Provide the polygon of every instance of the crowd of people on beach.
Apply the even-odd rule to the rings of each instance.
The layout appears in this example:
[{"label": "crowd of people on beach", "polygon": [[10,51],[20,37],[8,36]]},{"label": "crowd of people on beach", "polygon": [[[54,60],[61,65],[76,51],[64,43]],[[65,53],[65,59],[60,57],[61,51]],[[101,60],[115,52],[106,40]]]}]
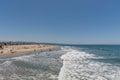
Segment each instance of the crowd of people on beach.
[{"label": "crowd of people on beach", "polygon": [[[54,48],[56,48],[56,46],[53,46],[45,44],[38,43],[26,42],[0,42],[0,56],[3,55],[15,55],[24,53],[33,52],[31,51],[35,52],[40,51],[40,52],[47,51],[53,51]],[[37,56],[39,53],[36,53]]]}]

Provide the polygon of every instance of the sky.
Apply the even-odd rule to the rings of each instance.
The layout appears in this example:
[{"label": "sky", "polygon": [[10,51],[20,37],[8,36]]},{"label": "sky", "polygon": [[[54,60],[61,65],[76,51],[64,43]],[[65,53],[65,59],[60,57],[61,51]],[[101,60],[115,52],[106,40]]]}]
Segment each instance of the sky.
[{"label": "sky", "polygon": [[38,42],[67,43],[74,44],[72,43],[79,44],[120,44],[120,0],[0,0],[0,40],[3,41],[29,41]]}]

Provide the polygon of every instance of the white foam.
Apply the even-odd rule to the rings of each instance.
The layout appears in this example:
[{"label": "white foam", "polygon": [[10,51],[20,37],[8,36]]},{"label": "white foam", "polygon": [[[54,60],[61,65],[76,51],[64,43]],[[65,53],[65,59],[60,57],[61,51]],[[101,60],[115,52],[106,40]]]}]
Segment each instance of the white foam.
[{"label": "white foam", "polygon": [[[11,65],[13,61],[9,60],[5,61],[4,63],[0,64],[2,66],[7,66]],[[0,66],[0,68],[1,68],[1,67]]]},{"label": "white foam", "polygon": [[35,55],[32,54],[30,55],[25,55],[12,58],[12,59],[25,61],[29,61],[29,59]]},{"label": "white foam", "polygon": [[[10,76],[10,80],[57,80],[58,79],[56,75],[52,75],[51,73],[46,73],[48,74],[38,74],[31,76],[33,75],[29,76],[26,76],[14,74]],[[0,80],[2,79],[1,77]]]},{"label": "white foam", "polygon": [[95,60],[91,60],[89,59],[99,58],[95,56],[96,55],[85,53],[86,52],[81,52],[73,49],[69,49],[69,50],[66,55],[61,56],[61,59],[63,59],[63,67],[62,67],[60,72],[59,75],[58,79],[61,80],[120,80],[120,67],[114,66],[111,64],[101,62],[93,61]]}]

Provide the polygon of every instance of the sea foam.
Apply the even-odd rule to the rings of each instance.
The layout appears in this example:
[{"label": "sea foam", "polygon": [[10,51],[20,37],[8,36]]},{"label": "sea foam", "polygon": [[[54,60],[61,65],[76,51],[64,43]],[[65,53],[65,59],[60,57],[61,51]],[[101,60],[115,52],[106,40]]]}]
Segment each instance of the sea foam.
[{"label": "sea foam", "polygon": [[67,50],[63,49],[63,50],[67,52],[65,55],[61,56],[61,58],[63,61],[63,67],[62,67],[60,72],[59,75],[58,79],[61,80],[119,80],[120,78],[120,67],[112,65],[113,64],[101,62],[99,62],[91,59],[95,59],[100,57],[95,56],[95,55],[84,52],[79,51],[71,48],[69,50],[67,47]]}]

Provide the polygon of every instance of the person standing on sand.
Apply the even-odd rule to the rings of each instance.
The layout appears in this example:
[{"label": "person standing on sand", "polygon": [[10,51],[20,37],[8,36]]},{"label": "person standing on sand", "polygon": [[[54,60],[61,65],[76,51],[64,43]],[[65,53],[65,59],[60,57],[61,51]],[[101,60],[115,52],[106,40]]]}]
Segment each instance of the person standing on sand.
[{"label": "person standing on sand", "polygon": [[3,49],[3,45],[0,45],[0,49]]}]

